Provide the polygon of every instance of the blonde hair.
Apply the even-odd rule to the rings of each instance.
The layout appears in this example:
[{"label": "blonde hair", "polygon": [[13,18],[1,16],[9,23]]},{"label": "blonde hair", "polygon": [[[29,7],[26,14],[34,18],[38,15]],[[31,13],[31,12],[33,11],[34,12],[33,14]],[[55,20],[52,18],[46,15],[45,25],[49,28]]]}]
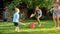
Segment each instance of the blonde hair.
[{"label": "blonde hair", "polygon": [[17,8],[15,8],[15,12],[18,12],[20,10]]}]

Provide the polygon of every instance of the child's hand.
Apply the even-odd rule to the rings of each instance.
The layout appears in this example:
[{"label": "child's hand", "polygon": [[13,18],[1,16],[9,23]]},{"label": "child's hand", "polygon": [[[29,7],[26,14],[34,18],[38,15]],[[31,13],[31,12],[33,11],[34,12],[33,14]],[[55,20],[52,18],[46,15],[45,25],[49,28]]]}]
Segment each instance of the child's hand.
[{"label": "child's hand", "polygon": [[32,18],[34,15],[35,14],[31,14],[30,18]]}]

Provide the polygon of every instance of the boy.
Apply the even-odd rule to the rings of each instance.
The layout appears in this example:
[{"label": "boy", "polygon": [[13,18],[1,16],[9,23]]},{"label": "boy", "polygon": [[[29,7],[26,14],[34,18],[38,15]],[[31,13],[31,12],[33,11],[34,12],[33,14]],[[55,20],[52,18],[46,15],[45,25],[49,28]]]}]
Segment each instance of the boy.
[{"label": "boy", "polygon": [[30,18],[34,16],[36,16],[36,18],[38,22],[38,23],[39,28],[41,26],[40,19],[42,15],[42,13],[41,9],[38,8],[40,7],[36,7],[35,9],[35,13],[30,16]]},{"label": "boy", "polygon": [[[18,28],[19,18],[19,9],[17,8],[15,8],[15,12],[13,16],[13,20],[15,28],[15,31],[18,32],[19,32],[19,26]],[[24,25],[26,24],[24,24],[20,22],[20,24]]]}]

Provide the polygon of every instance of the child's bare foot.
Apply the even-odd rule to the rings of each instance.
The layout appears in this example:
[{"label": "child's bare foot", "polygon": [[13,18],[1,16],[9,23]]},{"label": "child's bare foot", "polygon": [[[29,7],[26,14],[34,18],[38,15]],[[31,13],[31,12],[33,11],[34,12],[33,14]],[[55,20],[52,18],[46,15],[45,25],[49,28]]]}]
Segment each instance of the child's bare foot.
[{"label": "child's bare foot", "polygon": [[21,32],[19,30],[17,31],[16,29],[15,32]]},{"label": "child's bare foot", "polygon": [[39,24],[38,27],[41,27],[41,24]]}]

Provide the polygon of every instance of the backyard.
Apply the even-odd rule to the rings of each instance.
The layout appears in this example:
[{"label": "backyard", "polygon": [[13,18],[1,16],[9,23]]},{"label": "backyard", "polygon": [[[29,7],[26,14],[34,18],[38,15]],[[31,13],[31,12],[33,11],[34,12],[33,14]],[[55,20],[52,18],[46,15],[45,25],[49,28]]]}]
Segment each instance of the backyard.
[{"label": "backyard", "polygon": [[[21,32],[15,32],[14,30],[14,26],[13,22],[0,22],[0,34],[60,34],[60,29],[56,28],[58,27],[54,28],[54,25],[53,20],[41,20],[42,26],[40,27],[38,27],[38,24],[36,20],[23,20],[21,21],[27,25],[25,26],[23,26],[19,24],[19,28],[20,30],[19,31]],[[31,29],[29,26],[30,21],[31,22],[34,22],[35,24],[35,28]]]}]

